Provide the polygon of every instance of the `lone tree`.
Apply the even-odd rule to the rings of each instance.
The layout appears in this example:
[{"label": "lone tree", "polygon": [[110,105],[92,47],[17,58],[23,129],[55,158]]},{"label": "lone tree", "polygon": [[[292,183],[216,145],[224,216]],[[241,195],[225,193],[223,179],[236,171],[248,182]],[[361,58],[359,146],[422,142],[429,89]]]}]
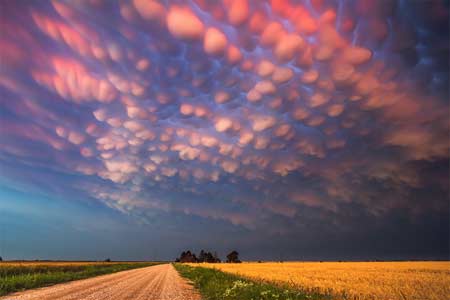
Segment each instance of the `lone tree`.
[{"label": "lone tree", "polygon": [[0,255],[0,262],[4,260],[2,258]]},{"label": "lone tree", "polygon": [[239,253],[238,252],[234,250],[235,251],[233,251],[227,255],[227,261],[225,262],[230,263],[241,263],[241,260],[240,262],[238,255],[239,257]]}]

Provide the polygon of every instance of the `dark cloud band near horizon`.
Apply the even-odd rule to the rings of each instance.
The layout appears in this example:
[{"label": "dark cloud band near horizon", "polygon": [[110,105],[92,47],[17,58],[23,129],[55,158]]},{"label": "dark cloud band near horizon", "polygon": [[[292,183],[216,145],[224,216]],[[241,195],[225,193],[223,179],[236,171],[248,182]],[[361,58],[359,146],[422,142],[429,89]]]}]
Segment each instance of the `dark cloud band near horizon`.
[{"label": "dark cloud band near horizon", "polygon": [[[31,211],[58,203],[58,214],[74,228],[86,222],[91,242],[108,231],[103,250],[114,244],[114,236],[128,241],[133,249],[116,250],[119,258],[147,258],[140,248],[159,242],[161,259],[168,259],[184,248],[242,249],[247,257],[271,259],[281,256],[291,259],[449,258],[449,1],[333,1],[329,0],[275,1],[161,1],[143,0],[121,1],[81,0],[77,1],[4,1],[0,3],[0,193],[0,206],[6,216],[3,223],[9,237],[30,235],[29,224],[46,224],[44,212],[37,220],[28,221],[28,213],[22,210],[27,201],[18,199],[17,192],[42,199],[30,201]],[[43,256],[59,256],[50,249],[61,237],[50,229],[46,244],[39,244]],[[96,257],[101,251],[79,246],[83,257]],[[97,226],[95,221],[84,221],[99,215],[106,226]],[[26,244],[19,243],[9,249],[9,256]],[[83,231],[73,231],[73,238],[83,237]],[[31,250],[20,252],[24,258],[33,254]],[[73,208],[79,215],[70,215]]]}]

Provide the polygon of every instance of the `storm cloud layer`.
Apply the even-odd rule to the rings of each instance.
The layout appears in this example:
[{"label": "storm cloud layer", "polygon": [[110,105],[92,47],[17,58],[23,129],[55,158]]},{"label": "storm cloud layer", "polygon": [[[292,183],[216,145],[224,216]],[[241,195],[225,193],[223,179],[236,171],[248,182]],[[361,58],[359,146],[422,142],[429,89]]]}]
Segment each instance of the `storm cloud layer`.
[{"label": "storm cloud layer", "polygon": [[[329,1],[325,0],[285,1],[160,1],[144,0],[122,1],[80,0],[76,1],[5,1],[1,2],[0,77],[0,156],[1,178],[23,190],[35,189],[67,198],[89,199],[144,222],[178,216],[184,220],[193,219],[222,228],[233,227],[237,234],[232,243],[251,252],[251,243],[258,246],[271,236],[288,253],[307,249],[297,238],[310,243],[318,236],[331,241],[342,239],[377,240],[382,232],[393,233],[386,245],[401,231],[414,241],[414,232],[422,230],[427,246],[397,251],[414,255],[439,255],[448,251],[449,175],[449,60],[448,4],[443,1]],[[313,242],[310,249],[321,249]]]}]

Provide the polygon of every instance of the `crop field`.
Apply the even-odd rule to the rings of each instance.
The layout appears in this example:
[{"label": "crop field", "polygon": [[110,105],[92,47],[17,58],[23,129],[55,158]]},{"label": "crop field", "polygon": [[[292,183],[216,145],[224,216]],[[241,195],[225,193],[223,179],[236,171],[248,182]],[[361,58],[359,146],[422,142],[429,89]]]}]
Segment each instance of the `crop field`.
[{"label": "crop field", "polygon": [[175,267],[182,276],[190,280],[194,286],[200,291],[203,300],[333,300],[332,296],[316,291],[308,291],[294,288],[290,288],[286,285],[283,286],[264,281],[247,279],[237,275],[224,272],[215,269],[196,266],[185,264],[174,264]]},{"label": "crop field", "polygon": [[5,261],[0,263],[0,271],[10,267],[16,267],[14,268],[23,267],[46,267],[50,268],[58,266],[77,266],[100,265],[108,265],[128,263],[134,263],[132,262],[113,262],[91,261]]},{"label": "crop field", "polygon": [[140,262],[41,262],[0,262],[0,296],[17,291],[45,286],[57,283],[86,278],[126,270],[154,265],[158,263]]},{"label": "crop field", "polygon": [[398,300],[409,299],[438,300],[447,299],[450,294],[450,262],[321,262],[315,262],[255,263],[229,264],[192,264],[190,265],[217,269],[229,273],[235,274],[258,281],[270,282],[304,290],[309,290],[333,295],[339,299],[385,299]]}]

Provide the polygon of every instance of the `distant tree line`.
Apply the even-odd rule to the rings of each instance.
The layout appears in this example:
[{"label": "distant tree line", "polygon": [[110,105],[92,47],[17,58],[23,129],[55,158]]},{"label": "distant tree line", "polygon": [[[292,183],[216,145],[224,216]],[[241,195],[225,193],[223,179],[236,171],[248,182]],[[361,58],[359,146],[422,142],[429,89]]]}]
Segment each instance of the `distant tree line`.
[{"label": "distant tree line", "polygon": [[[185,251],[181,253],[180,257],[176,258],[175,262],[190,263],[220,263],[221,261],[216,252],[213,253],[205,251],[202,249],[199,254],[198,256],[194,253],[189,250]],[[226,262],[229,263],[240,263],[239,257],[239,253],[236,251],[232,251],[226,256],[227,258]]]}]

